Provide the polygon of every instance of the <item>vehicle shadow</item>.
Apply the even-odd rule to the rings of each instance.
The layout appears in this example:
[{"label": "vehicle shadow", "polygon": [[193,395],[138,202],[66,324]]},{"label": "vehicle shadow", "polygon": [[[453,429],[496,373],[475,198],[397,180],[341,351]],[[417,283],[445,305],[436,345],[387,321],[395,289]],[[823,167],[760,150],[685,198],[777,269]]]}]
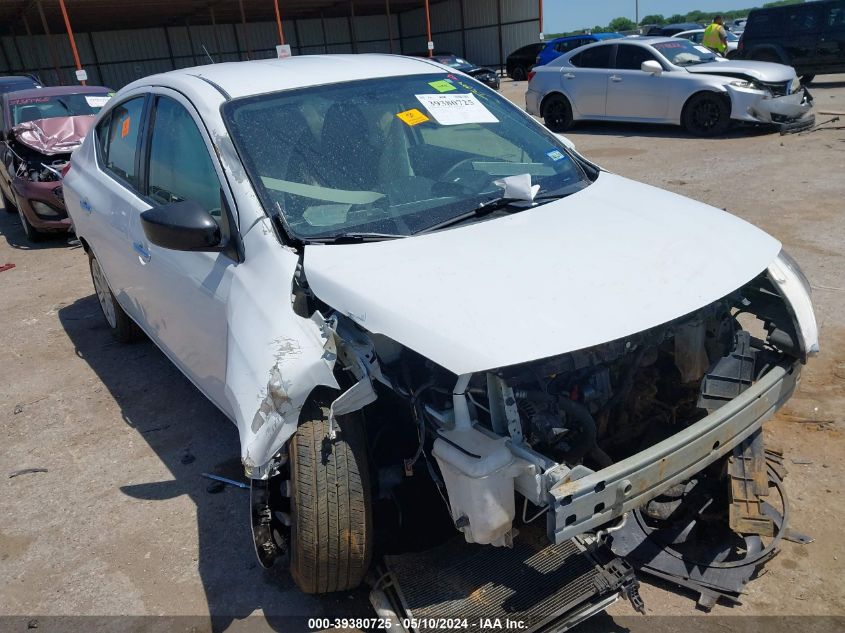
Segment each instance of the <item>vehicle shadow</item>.
[{"label": "vehicle shadow", "polygon": [[[285,568],[262,569],[256,561],[249,522],[249,491],[229,486],[213,494],[212,482],[200,475],[206,471],[245,482],[239,459],[238,430],[180,372],[153,343],[146,339],[132,345],[122,345],[113,341],[105,325],[96,296],[92,294],[60,309],[58,317],[78,356],[87,362],[120,407],[123,422],[132,428],[168,469],[171,475],[169,479],[115,487],[130,497],[151,501],[164,501],[186,494],[196,507],[198,546],[197,569],[206,597],[212,631],[222,631],[260,609],[273,630],[292,632],[308,630],[305,624],[309,617],[334,618],[373,617],[366,590],[325,596],[310,596],[299,592]],[[159,536],[165,544],[169,539],[165,533]]]},{"label": "vehicle shadow", "polygon": [[10,247],[19,250],[42,250],[68,246],[68,234],[64,233],[46,233],[42,235],[40,242],[31,242],[27,238],[20,223],[19,216],[15,213],[7,212],[0,201],[0,233]]},{"label": "vehicle shadow", "polygon": [[[643,137],[652,138],[708,140],[691,135],[679,126],[655,124],[620,122],[590,121],[578,121],[563,135],[582,134],[614,136],[625,138]],[[708,139],[715,141],[727,139],[776,134],[778,130],[771,126],[744,124],[734,124],[723,134]]]}]

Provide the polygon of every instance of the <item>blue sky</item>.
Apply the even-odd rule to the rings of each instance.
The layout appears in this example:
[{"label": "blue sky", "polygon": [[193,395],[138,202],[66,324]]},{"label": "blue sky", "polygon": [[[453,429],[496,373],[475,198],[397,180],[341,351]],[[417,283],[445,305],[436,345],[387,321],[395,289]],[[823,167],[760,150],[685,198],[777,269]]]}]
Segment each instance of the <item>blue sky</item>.
[{"label": "blue sky", "polygon": [[[600,25],[607,25],[614,17],[624,16],[633,20],[635,15],[635,0],[544,0],[544,30],[550,33],[561,32]],[[762,5],[766,0],[639,0],[639,13],[641,17],[651,14],[662,14],[667,17],[676,13],[684,14],[692,10],[713,11],[724,11]]]}]

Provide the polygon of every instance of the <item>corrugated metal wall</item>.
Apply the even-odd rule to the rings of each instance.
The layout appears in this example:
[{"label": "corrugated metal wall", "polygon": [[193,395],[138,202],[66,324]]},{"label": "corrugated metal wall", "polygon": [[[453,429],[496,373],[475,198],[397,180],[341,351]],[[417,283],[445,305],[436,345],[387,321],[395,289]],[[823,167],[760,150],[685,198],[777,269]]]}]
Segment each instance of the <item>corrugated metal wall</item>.
[{"label": "corrugated metal wall", "polygon": [[[274,57],[278,36],[275,22],[256,23],[169,27],[89,33],[77,30],[76,40],[82,63],[88,74],[90,83],[118,88],[140,77],[177,68],[216,62]],[[437,51],[459,54],[478,64],[498,67],[509,53],[521,46],[537,40],[539,33],[539,0],[432,0],[431,11],[432,36]],[[426,52],[427,40],[424,9],[420,8],[391,15],[392,29],[388,29],[387,15],[363,16],[341,17],[284,21],[284,36],[296,54],[391,52],[391,34],[394,52],[408,54]],[[73,57],[66,36],[57,32],[49,38],[45,35],[0,37],[0,74],[36,72],[47,85],[75,84]]]}]

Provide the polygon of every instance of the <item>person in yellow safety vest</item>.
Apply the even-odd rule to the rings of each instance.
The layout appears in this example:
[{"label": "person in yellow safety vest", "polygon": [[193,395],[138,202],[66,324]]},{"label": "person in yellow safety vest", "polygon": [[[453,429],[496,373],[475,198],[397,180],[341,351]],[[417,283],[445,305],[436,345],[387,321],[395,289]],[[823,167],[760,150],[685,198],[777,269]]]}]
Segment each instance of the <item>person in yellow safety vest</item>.
[{"label": "person in yellow safety vest", "polygon": [[723,56],[727,49],[727,37],[725,29],[723,25],[722,15],[718,15],[713,18],[713,23],[708,26],[705,30],[702,42],[704,46]]}]

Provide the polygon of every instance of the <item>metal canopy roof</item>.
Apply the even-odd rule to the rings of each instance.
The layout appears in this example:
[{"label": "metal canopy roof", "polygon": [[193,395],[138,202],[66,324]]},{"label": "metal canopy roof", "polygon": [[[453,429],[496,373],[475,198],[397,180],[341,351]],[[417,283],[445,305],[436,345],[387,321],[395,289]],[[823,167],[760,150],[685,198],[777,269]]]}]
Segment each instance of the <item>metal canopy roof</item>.
[{"label": "metal canopy roof", "polygon": [[[136,0],[132,2],[109,0],[64,0],[74,31],[99,31],[187,24],[212,24],[212,12],[216,23],[235,23],[241,21],[240,0]],[[324,17],[349,16],[354,7],[355,15],[386,14],[386,0],[278,0],[283,21],[287,19]],[[0,5],[0,25],[7,26],[0,34],[7,34],[13,30],[18,36],[25,33],[24,16],[33,34],[44,33],[39,13],[37,0],[1,0]],[[275,21],[274,0],[242,0],[246,22]],[[64,32],[64,24],[58,0],[40,0],[51,33]],[[389,0],[390,10],[396,13],[423,6],[423,0]]]}]

